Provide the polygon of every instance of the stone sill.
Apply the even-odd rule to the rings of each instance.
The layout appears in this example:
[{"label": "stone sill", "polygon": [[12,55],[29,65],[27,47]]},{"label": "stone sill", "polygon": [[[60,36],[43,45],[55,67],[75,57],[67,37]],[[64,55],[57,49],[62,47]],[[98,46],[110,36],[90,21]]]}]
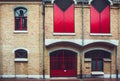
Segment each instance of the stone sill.
[{"label": "stone sill", "polygon": [[17,58],[13,61],[18,62],[28,62],[28,59],[24,58]]}]

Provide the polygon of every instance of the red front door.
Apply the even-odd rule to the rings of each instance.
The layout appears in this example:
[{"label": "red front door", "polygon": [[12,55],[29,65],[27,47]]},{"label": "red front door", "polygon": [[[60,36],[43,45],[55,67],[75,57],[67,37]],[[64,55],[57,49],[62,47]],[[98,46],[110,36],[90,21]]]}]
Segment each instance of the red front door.
[{"label": "red front door", "polygon": [[53,52],[50,54],[50,76],[53,77],[73,77],[77,76],[77,54],[74,52],[66,50],[61,50]]}]

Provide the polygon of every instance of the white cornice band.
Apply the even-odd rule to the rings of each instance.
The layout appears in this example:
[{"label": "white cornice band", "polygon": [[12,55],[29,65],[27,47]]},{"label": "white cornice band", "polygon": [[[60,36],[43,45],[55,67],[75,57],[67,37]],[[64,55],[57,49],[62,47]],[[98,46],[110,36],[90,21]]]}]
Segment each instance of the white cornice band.
[{"label": "white cornice band", "polygon": [[[80,39],[46,39],[45,41],[45,45],[48,46],[55,43],[65,42],[69,42],[77,44],[81,46],[82,46],[82,40]],[[89,44],[96,43],[100,43],[100,42],[112,44],[112,45],[117,46],[119,45],[119,40],[95,40],[88,39],[84,40],[84,46],[85,46]]]}]

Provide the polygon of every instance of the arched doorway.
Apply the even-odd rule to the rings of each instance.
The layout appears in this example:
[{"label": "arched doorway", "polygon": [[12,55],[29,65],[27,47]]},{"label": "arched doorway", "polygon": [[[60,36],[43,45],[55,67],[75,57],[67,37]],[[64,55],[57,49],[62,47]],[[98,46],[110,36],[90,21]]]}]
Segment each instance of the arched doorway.
[{"label": "arched doorway", "polygon": [[58,50],[56,51],[55,51],[51,53],[50,54],[50,76],[53,77],[76,77],[77,75],[77,53],[74,52],[69,50]]}]

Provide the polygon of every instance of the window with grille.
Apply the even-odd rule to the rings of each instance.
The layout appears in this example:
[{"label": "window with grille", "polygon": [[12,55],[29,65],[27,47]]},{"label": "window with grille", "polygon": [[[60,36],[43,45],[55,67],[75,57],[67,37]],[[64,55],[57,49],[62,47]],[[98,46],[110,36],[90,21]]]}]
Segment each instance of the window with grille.
[{"label": "window with grille", "polygon": [[28,56],[27,55],[27,51],[23,49],[19,49],[15,51],[15,58],[27,58]]},{"label": "window with grille", "polygon": [[27,30],[27,9],[23,7],[18,7],[14,9],[15,21],[15,30]]}]

